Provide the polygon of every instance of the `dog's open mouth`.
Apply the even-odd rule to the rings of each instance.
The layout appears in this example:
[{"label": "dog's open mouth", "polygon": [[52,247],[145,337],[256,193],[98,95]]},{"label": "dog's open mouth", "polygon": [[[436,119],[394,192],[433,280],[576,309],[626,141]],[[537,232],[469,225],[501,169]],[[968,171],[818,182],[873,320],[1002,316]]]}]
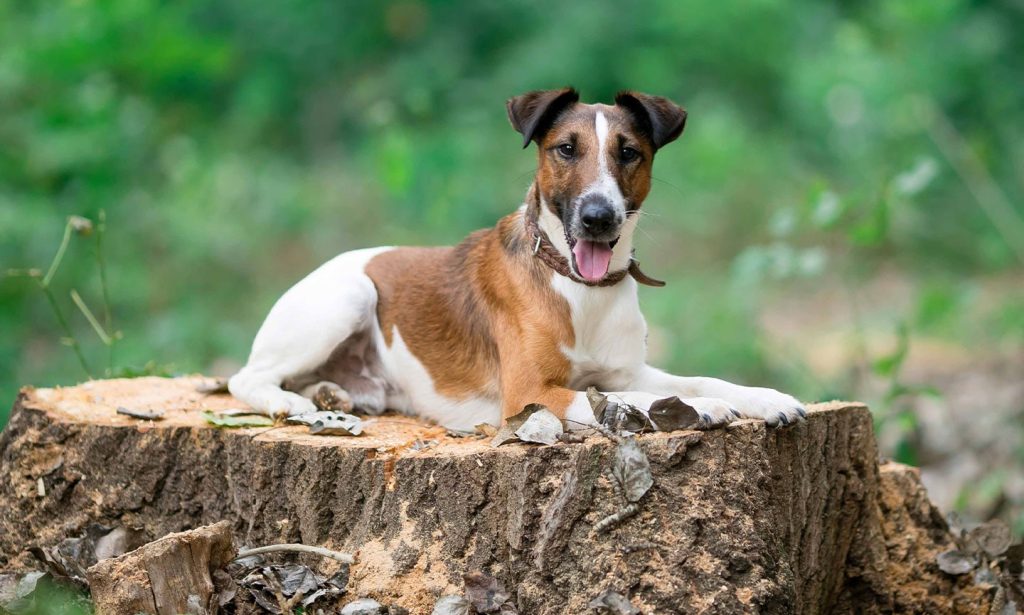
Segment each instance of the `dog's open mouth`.
[{"label": "dog's open mouth", "polygon": [[609,242],[600,242],[574,238],[566,236],[567,240],[572,253],[573,267],[577,274],[586,281],[594,282],[599,281],[607,275],[612,255],[612,250],[617,242],[618,238]]}]

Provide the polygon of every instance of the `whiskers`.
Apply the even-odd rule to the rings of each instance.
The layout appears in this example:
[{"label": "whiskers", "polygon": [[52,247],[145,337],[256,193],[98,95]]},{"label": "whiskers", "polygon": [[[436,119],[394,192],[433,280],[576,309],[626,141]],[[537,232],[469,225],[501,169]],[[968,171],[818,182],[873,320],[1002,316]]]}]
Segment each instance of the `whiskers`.
[{"label": "whiskers", "polygon": [[627,211],[627,217],[633,217],[637,219],[637,222],[634,228],[638,231],[643,234],[646,239],[656,246],[658,245],[658,241],[649,233],[644,229],[640,223],[642,217],[657,217],[660,215],[644,211],[641,209]]},{"label": "whiskers", "polygon": [[651,177],[653,181],[657,181],[670,187],[676,191],[680,196],[684,196],[684,192],[680,187],[672,183],[652,175]]}]

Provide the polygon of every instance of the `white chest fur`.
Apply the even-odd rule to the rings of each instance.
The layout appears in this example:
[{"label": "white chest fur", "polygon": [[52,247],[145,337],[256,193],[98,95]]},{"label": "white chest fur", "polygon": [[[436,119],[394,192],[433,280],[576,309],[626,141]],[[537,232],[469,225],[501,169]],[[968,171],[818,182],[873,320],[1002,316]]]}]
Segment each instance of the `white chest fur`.
[{"label": "white chest fur", "polygon": [[636,281],[628,276],[620,283],[606,287],[592,287],[577,283],[557,274],[553,274],[552,285],[569,303],[575,340],[573,347],[561,349],[572,365],[570,387],[579,390],[591,385],[606,390],[618,390],[625,387],[640,366],[644,365],[646,356],[646,323],[639,309]]}]

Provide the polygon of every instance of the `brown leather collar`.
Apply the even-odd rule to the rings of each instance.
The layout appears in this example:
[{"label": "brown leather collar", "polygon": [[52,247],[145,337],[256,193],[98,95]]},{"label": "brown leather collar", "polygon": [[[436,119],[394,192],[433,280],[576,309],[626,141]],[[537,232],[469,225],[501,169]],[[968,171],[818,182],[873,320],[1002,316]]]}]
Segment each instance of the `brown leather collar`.
[{"label": "brown leather collar", "polygon": [[641,271],[637,260],[631,255],[629,265],[626,269],[608,273],[601,279],[597,281],[589,281],[581,278],[574,274],[571,264],[554,246],[544,231],[539,228],[535,215],[531,215],[530,207],[523,215],[526,229],[531,239],[533,254],[546,265],[557,273],[574,281],[589,286],[597,286],[602,287],[611,286],[623,280],[628,273],[639,283],[654,287],[664,287],[666,283],[648,276]]}]

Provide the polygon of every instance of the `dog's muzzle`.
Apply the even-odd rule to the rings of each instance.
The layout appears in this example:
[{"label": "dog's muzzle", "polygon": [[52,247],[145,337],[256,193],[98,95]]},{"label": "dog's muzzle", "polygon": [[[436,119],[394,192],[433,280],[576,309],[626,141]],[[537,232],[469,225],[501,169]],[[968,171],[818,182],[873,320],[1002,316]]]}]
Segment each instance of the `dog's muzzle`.
[{"label": "dog's muzzle", "polygon": [[573,231],[566,233],[566,238],[572,253],[573,267],[577,275],[590,282],[601,280],[608,272],[614,246],[618,239],[624,216],[620,214],[609,200],[599,195],[587,195],[576,209],[576,221],[567,227]]}]

